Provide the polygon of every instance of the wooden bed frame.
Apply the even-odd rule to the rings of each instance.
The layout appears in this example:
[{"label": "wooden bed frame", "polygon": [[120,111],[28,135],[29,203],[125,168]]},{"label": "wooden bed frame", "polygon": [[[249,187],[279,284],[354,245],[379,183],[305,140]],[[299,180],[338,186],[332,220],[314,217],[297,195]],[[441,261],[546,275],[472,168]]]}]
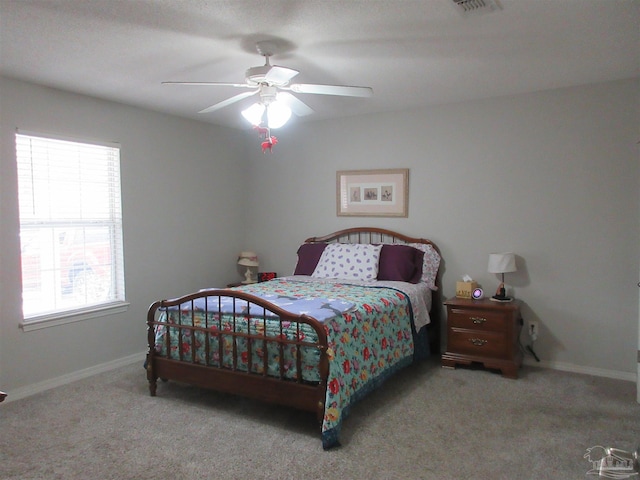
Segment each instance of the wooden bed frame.
[{"label": "wooden bed frame", "polygon": [[[293,407],[304,411],[315,412],[318,419],[322,423],[329,370],[329,362],[327,354],[327,335],[321,323],[309,316],[292,314],[260,298],[241,291],[221,289],[202,291],[171,300],[164,300],[153,303],[149,308],[147,318],[149,348],[146,362],[147,376],[151,397],[156,395],[157,379],[178,381],[200,387],[253,398],[260,401]],[[254,373],[241,369],[234,358],[232,367],[223,367],[194,363],[195,348],[188,353],[179,348],[179,359],[169,359],[155,352],[155,331],[157,326],[168,324],[160,321],[160,312],[167,308],[190,304],[204,297],[230,297],[237,306],[237,316],[242,317],[241,308],[251,303],[259,306],[266,313],[271,312],[279,317],[281,322],[289,322],[297,328],[305,324],[317,332],[317,341],[285,339],[235,331],[212,330],[193,325],[194,309],[191,308],[191,325],[180,324],[180,335],[189,335],[199,331],[208,331],[206,350],[209,359],[209,336],[232,338],[234,353],[237,342],[256,342],[266,350],[267,344],[280,348],[297,348],[297,372],[301,372],[300,350],[304,348],[317,348],[320,352],[317,368],[320,375],[320,381],[316,383],[305,382],[300,374],[293,379],[286,377],[284,365],[281,359],[278,376],[269,376],[265,373]],[[437,246],[429,240],[409,237],[386,229],[359,227],[339,231],[325,236],[308,238],[304,243],[417,243],[430,244],[437,250]],[[440,334],[439,322],[440,300],[440,287],[433,297],[428,335],[432,354],[439,352]]]}]

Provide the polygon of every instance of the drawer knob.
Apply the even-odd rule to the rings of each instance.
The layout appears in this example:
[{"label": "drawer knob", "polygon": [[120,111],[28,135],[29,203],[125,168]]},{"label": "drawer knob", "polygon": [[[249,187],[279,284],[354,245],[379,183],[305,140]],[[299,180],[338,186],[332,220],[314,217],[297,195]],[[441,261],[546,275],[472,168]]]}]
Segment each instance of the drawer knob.
[{"label": "drawer knob", "polygon": [[486,344],[487,342],[487,340],[476,338],[470,338],[469,340],[473,345],[478,346],[482,346]]},{"label": "drawer knob", "polygon": [[481,317],[471,317],[471,321],[472,320],[474,324],[481,324],[487,321],[486,320],[486,319]]}]

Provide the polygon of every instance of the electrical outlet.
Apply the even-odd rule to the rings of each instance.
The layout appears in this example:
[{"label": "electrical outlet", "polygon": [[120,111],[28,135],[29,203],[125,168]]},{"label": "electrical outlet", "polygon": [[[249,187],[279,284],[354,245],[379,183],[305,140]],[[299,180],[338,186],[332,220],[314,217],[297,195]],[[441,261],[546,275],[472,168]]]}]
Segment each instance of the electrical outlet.
[{"label": "electrical outlet", "polygon": [[529,321],[528,324],[528,333],[530,337],[534,340],[537,339],[539,331],[539,325],[537,321]]}]

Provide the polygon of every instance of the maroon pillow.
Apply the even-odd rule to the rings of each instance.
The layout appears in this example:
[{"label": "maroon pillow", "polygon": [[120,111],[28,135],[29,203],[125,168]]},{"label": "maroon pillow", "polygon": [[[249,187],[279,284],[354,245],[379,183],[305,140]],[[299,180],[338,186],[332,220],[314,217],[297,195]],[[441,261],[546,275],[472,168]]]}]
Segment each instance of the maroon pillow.
[{"label": "maroon pillow", "polygon": [[398,244],[391,245],[386,244],[382,246],[379,262],[378,280],[388,280],[409,282],[414,284],[420,281],[422,274],[422,267],[424,252],[410,246]]},{"label": "maroon pillow", "polygon": [[305,243],[300,246],[297,252],[298,256],[298,261],[293,275],[312,275],[325,248],[327,244],[325,243]]}]

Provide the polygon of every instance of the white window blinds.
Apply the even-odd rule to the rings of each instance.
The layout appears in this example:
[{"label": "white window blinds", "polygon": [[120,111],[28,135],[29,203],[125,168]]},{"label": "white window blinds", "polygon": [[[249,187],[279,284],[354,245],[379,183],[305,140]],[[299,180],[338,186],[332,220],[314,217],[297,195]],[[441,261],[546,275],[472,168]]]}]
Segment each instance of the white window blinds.
[{"label": "white window blinds", "polygon": [[37,319],[43,316],[93,308],[124,300],[124,274],[122,236],[122,214],[120,192],[119,147],[84,143],[17,133],[16,141],[20,220],[23,300],[24,320]]}]

